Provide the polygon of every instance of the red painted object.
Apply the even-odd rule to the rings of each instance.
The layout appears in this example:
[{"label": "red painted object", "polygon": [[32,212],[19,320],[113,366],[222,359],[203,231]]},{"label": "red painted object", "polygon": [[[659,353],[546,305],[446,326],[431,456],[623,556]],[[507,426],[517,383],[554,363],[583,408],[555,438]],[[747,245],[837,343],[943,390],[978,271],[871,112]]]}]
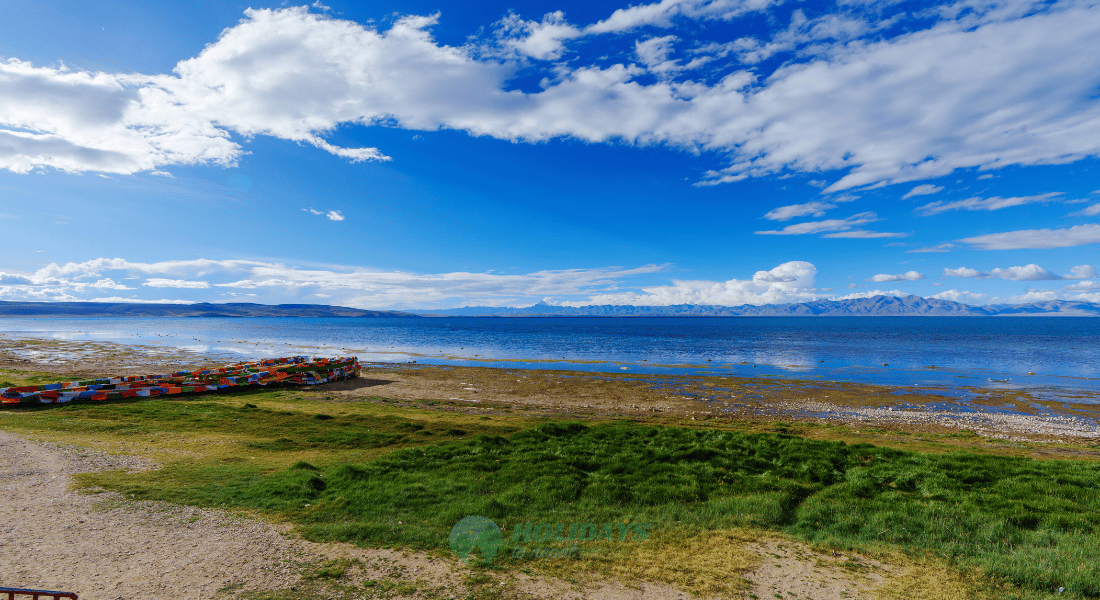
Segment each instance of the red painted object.
[{"label": "red painted object", "polygon": [[38,600],[41,598],[50,598],[54,600],[65,599],[78,600],[77,594],[72,592],[40,590],[13,588],[0,587],[0,599],[6,594],[6,600],[18,600],[17,596],[22,597],[29,596],[34,600]]}]

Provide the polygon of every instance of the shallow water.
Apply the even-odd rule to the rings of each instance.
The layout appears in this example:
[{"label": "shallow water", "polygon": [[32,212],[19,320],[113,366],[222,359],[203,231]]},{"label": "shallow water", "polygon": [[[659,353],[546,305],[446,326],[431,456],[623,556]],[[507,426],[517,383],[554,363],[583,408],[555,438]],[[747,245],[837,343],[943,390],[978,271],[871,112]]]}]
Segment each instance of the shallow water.
[{"label": "shallow water", "polygon": [[140,319],[94,318],[0,319],[0,332],[8,336],[160,345],[198,353],[230,353],[245,358],[265,356],[355,354],[367,362],[409,362],[617,372],[708,374],[858,382],[900,386],[1030,390],[1057,397],[1088,396],[1077,401],[1095,404],[1100,382],[1100,319],[1024,317],[638,318],[500,318],[442,317],[436,318],[224,318]]}]

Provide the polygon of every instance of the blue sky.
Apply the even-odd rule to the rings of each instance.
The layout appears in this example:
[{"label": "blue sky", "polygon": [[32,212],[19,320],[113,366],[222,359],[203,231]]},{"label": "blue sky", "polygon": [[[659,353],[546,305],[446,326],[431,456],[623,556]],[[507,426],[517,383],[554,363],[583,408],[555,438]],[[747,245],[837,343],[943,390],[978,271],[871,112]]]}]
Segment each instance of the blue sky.
[{"label": "blue sky", "polygon": [[385,309],[534,304],[756,304],[908,293],[980,304],[1067,299],[1100,302],[1100,162],[1100,53],[1100,6],[1090,1],[806,2],[775,0],[661,0],[651,3],[410,1],[295,4],[14,2],[0,6],[0,225],[6,233],[0,260],[0,300],[318,303]]}]

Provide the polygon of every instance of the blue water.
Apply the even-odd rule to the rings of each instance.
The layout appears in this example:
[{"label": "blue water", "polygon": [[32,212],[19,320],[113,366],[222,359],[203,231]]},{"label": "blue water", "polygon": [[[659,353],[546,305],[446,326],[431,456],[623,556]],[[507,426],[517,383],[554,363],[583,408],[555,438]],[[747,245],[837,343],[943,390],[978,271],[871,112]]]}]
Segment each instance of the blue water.
[{"label": "blue water", "polygon": [[618,372],[684,372],[775,376],[904,385],[1051,388],[1100,392],[1100,319],[1065,317],[954,317],[600,318],[490,318],[446,317],[385,319],[227,318],[143,319],[0,319],[0,333],[8,336],[166,345],[198,352],[232,353],[240,357],[355,354],[365,361],[484,365]]}]

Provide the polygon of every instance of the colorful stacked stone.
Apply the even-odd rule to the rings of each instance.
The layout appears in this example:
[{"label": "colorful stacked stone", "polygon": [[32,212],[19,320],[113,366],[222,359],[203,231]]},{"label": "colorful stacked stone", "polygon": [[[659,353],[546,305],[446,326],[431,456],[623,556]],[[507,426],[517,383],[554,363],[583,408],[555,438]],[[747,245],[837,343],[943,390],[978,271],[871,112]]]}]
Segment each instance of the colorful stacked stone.
[{"label": "colorful stacked stone", "polygon": [[357,357],[317,358],[298,356],[233,364],[222,368],[180,372],[162,375],[129,376],[31,386],[0,388],[0,401],[7,404],[38,400],[43,403],[69,402],[73,400],[106,400],[210,392],[279,383],[314,385],[359,376],[360,368]]}]

